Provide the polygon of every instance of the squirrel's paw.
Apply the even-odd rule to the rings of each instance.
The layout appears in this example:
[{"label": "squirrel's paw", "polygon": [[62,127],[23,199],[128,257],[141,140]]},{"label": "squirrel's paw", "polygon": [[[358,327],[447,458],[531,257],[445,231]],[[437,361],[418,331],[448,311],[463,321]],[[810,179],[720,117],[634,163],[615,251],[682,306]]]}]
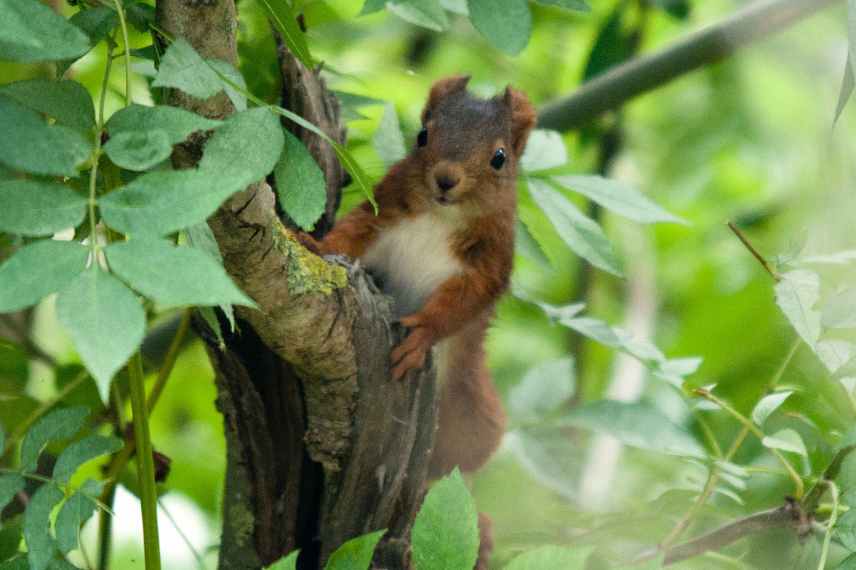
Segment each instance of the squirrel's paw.
[{"label": "squirrel's paw", "polygon": [[294,235],[297,241],[307,249],[317,255],[322,255],[322,250],[321,243],[308,233],[301,231],[295,231]]},{"label": "squirrel's paw", "polygon": [[[423,366],[426,356],[433,343],[433,336],[426,327],[420,326],[412,329],[405,340],[400,344],[391,352],[392,376],[394,380],[398,380],[404,377],[406,373],[412,369],[419,368]],[[406,319],[402,319],[402,324],[405,320]]]}]

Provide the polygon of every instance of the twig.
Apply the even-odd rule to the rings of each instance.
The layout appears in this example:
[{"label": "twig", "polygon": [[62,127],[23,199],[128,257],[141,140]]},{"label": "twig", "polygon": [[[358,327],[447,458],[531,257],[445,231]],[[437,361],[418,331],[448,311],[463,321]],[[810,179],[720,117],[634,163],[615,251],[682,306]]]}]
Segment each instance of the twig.
[{"label": "twig", "polygon": [[664,85],[685,74],[729,57],[741,48],[778,32],[839,0],[768,0],[753,3],[720,22],[695,32],[660,52],[645,56],[616,67],[585,84],[570,95],[545,105],[539,113],[539,127],[561,131],[574,130],[587,124],[605,112],[619,108],[634,97]]},{"label": "twig", "polygon": [[731,230],[740,240],[748,250],[775,281],[779,282],[781,277],[772,266],[757,250],[745,236],[740,229],[736,227],[736,225],[729,221],[727,225]]},{"label": "twig", "polygon": [[824,537],[820,558],[818,566],[818,570],[824,570],[826,566],[826,562],[834,528],[837,521],[838,514],[839,496],[838,488],[832,480],[823,480],[824,485],[829,489],[833,502],[833,506]]}]

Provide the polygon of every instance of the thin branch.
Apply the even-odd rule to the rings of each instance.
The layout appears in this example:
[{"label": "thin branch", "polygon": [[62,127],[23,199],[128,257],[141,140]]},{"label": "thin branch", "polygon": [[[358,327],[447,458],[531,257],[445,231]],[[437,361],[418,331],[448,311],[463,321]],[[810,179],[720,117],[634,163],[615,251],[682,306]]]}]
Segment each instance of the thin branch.
[{"label": "thin branch", "polygon": [[727,58],[743,47],[772,35],[840,0],[767,0],[753,3],[720,22],[693,33],[662,51],[642,57],[617,67],[587,83],[570,95],[545,105],[539,113],[539,127],[561,131],[574,130],[590,122],[605,112],[618,109],[634,97],[662,86],[687,73]]},{"label": "thin branch", "polygon": [[773,279],[777,282],[781,280],[781,277],[768,261],[761,255],[742,232],[733,222],[729,221],[727,225],[743,244]]}]

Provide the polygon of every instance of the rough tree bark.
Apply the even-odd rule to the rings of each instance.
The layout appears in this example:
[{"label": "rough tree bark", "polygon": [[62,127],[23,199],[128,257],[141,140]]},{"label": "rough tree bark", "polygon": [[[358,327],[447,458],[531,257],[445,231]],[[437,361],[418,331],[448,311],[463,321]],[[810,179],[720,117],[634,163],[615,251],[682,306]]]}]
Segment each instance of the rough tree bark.
[{"label": "rough tree bark", "polygon": [[[389,300],[380,295],[364,273],[337,260],[325,261],[304,250],[277,217],[273,192],[263,180],[229,199],[209,220],[231,277],[258,303],[259,310],[238,309],[239,330],[226,336],[226,350],[220,350],[200,324],[216,374],[218,406],[223,414],[228,452],[219,568],[255,570],[300,547],[300,568],[317,568],[346,540],[374,530],[389,529],[374,558],[377,568],[407,568],[407,533],[421,501],[435,428],[436,403],[433,371],[413,373],[404,382],[394,383],[389,380],[388,353],[402,332],[390,324]],[[157,25],[173,37],[183,37],[204,57],[236,62],[237,17],[234,0],[157,0]],[[335,103],[315,71],[305,69],[285,52],[280,53],[285,84],[283,102],[325,130],[329,136],[343,141],[344,133]],[[329,206],[322,227],[329,229],[345,176],[329,146],[304,131],[295,131],[306,143],[327,177]],[[223,93],[202,102],[175,91],[169,102],[215,119],[235,112]],[[177,167],[190,167],[199,156],[203,136],[179,149],[172,158]]]}]

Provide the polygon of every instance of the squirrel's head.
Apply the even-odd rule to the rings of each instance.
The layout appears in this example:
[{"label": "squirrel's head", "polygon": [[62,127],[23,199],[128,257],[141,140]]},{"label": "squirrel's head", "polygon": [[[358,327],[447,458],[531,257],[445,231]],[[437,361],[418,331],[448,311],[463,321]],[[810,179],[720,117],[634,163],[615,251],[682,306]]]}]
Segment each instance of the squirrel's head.
[{"label": "squirrel's head", "polygon": [[419,166],[416,170],[424,177],[417,182],[424,192],[424,197],[442,206],[457,204],[492,205],[503,196],[514,196],[518,162],[524,150],[529,133],[535,124],[536,114],[526,95],[510,87],[497,96],[487,99],[476,98],[466,91],[469,76],[456,76],[437,81],[433,86],[422,114],[422,127],[415,142],[415,147],[408,158]]}]

